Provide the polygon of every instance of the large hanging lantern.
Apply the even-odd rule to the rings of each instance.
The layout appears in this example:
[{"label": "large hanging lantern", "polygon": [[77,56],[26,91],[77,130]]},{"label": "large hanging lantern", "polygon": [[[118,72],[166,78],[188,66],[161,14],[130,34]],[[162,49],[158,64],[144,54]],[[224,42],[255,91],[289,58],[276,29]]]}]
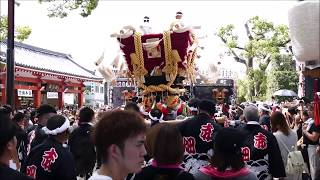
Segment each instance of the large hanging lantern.
[{"label": "large hanging lantern", "polygon": [[296,56],[297,60],[302,62],[309,61],[320,60],[319,32],[319,1],[304,1],[300,2],[289,10],[289,33],[292,43],[294,55]]}]

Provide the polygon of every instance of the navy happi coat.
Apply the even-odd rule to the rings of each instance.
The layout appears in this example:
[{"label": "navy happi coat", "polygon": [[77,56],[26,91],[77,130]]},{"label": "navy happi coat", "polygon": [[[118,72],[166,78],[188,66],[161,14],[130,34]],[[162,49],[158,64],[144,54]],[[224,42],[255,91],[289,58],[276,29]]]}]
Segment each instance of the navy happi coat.
[{"label": "navy happi coat", "polygon": [[246,124],[244,127],[240,128],[246,136],[246,139],[242,148],[241,148],[244,160],[249,167],[250,170],[256,173],[259,180],[263,180],[268,179],[271,177],[285,177],[285,169],[283,164],[280,150],[276,139],[274,135],[270,132],[264,129],[258,124]]},{"label": "navy happi coat", "polygon": [[192,173],[196,173],[199,168],[209,164],[209,159],[210,161],[213,151],[213,141],[214,136],[222,127],[215,123],[213,119],[209,115],[205,113],[201,113],[191,118],[186,120],[179,125],[179,129],[183,138],[183,142],[185,149],[185,155],[183,165],[186,171]]},{"label": "navy happi coat", "polygon": [[27,157],[21,169],[22,172],[31,177],[38,180],[76,180],[75,166],[73,158],[71,153],[60,143],[53,138],[49,137],[41,144],[33,148]]}]

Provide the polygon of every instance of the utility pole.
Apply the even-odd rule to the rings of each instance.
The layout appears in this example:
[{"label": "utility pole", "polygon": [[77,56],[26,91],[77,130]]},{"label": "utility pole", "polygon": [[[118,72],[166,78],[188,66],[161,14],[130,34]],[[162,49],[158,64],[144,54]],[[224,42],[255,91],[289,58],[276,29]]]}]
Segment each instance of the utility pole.
[{"label": "utility pole", "polygon": [[14,107],[14,60],[14,12],[15,0],[8,0],[8,31],[7,48],[7,52],[6,63],[7,67],[6,69],[7,73],[6,80],[6,103]]}]

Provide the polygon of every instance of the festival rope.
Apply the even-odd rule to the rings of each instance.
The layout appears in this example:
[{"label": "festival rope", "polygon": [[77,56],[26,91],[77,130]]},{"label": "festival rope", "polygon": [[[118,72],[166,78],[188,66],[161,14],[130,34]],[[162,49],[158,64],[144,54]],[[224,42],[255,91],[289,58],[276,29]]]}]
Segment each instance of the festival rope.
[{"label": "festival rope", "polygon": [[160,92],[167,91],[173,94],[177,94],[184,93],[185,91],[185,89],[173,88],[167,85],[163,84],[157,85],[153,85],[147,86],[143,84],[138,85],[145,90],[141,93],[144,94],[148,94],[154,92]]},{"label": "festival rope", "polygon": [[178,69],[178,62],[182,61],[181,60],[177,50],[172,50],[171,41],[171,35],[170,31],[166,31],[163,33],[164,39],[163,37],[164,42],[165,58],[165,64],[166,64],[162,71],[165,72],[167,82],[168,81],[170,82],[167,84],[171,86],[175,79],[177,75]]},{"label": "festival rope", "polygon": [[133,73],[138,82],[143,83],[145,82],[144,76],[148,73],[144,66],[144,62],[142,46],[141,39],[141,34],[139,33],[134,33],[134,37],[135,53],[130,53],[131,63],[133,67]]},{"label": "festival rope", "polygon": [[[188,79],[192,82],[194,82],[196,78],[195,61],[195,59],[197,55],[197,46],[192,53],[190,57],[189,55],[187,61],[187,66],[186,71]],[[193,41],[190,43],[194,44],[192,43],[198,43],[198,40],[196,36],[192,32],[191,37]]]}]

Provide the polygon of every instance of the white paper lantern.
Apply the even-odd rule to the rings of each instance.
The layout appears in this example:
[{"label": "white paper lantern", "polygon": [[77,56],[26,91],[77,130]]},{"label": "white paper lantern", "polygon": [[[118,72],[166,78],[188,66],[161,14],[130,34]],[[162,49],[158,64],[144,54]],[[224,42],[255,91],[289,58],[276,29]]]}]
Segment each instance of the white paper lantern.
[{"label": "white paper lantern", "polygon": [[301,62],[307,61],[320,60],[319,53],[319,48],[320,50],[319,43],[320,39],[319,38],[319,1],[304,1],[300,2],[289,10],[289,33],[292,43],[293,47],[293,51],[298,61],[303,61]]}]

